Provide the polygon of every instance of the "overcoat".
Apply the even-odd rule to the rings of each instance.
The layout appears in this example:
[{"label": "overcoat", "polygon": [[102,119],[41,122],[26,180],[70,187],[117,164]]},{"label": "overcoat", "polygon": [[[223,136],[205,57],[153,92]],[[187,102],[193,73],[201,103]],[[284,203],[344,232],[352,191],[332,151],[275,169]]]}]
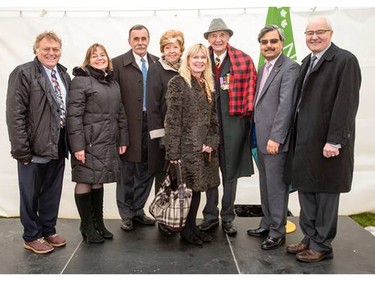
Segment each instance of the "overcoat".
[{"label": "overcoat", "polygon": [[[304,58],[302,62],[300,75],[297,84],[297,101],[300,97],[300,104],[296,121],[296,135],[291,175],[292,184],[298,191],[307,192],[341,193],[350,191],[353,175],[355,128],[355,119],[359,102],[359,93],[361,82],[361,72],[357,58],[351,53],[338,47],[333,42],[314,67],[303,84],[303,81],[309,65],[311,55]],[[323,148],[326,143],[340,144],[342,147],[338,156],[327,158],[323,157]]]},{"label": "overcoat", "polygon": [[[166,158],[169,160],[181,160],[182,166],[182,173],[183,179],[187,186],[195,191],[205,191],[209,188],[216,187],[220,184],[218,154],[217,150],[219,142],[218,125],[216,111],[215,100],[213,97],[211,103],[208,102],[207,97],[205,93],[197,80],[192,77],[192,84],[191,89],[181,76],[175,76],[170,80],[166,96],[167,110],[165,122],[165,136]],[[208,154],[202,151],[203,144],[211,147],[215,150],[211,153],[211,160],[209,161]]]},{"label": "overcoat", "polygon": [[[126,161],[135,162],[144,162],[142,161],[148,157],[142,154],[142,139],[143,117],[143,86],[142,73],[135,60],[132,50],[129,50],[128,52],[112,59],[115,77],[118,82],[119,82],[121,90],[122,100],[128,120],[129,132],[129,146],[125,154],[120,157]],[[147,59],[149,66],[159,60],[158,57],[154,56],[147,52]]]},{"label": "overcoat", "polygon": [[[254,174],[250,141],[250,117],[248,116],[229,115],[229,98],[228,91],[229,87],[225,87],[221,81],[225,80],[229,76],[231,63],[227,54],[220,72],[218,76],[215,76],[215,94],[217,105],[217,110],[220,129],[219,128],[220,142],[224,149],[223,162],[221,165],[221,169],[224,183],[235,180],[241,177],[246,177]],[[211,61],[214,61],[212,53],[211,57]],[[213,74],[215,72],[213,63]]]},{"label": "overcoat", "polygon": [[[59,151],[60,127],[60,117],[59,106],[51,83],[42,65],[36,56],[34,60],[18,66],[13,70],[9,77],[6,105],[6,119],[11,147],[11,153],[12,157],[21,162],[30,162],[33,156],[37,156],[49,159],[59,159]],[[68,93],[71,80],[66,68],[60,64],[57,64],[57,70]],[[65,155],[68,158],[68,151],[66,148]]]},{"label": "overcoat", "polygon": [[72,155],[71,159],[72,171],[72,181],[80,183],[86,183],[91,184],[115,182],[119,178],[120,172],[120,167],[119,146],[129,145],[128,134],[127,121],[123,106],[121,102],[120,88],[112,73],[108,73],[106,77],[103,72],[90,67],[84,69],[77,67],[73,70],[74,77],[71,83],[71,88],[69,94],[69,98],[67,122],[68,135],[72,153],[85,149],[85,163],[80,162]]},{"label": "overcoat", "polygon": [[179,73],[171,67],[163,66],[160,62],[150,65],[147,77],[147,108],[148,128],[150,135],[148,150],[148,169],[151,174],[159,172],[165,171],[166,167],[165,152],[165,148],[160,143],[160,139],[164,137],[165,133],[164,128],[164,122],[166,111],[166,106],[165,97],[168,86],[168,81]]}]

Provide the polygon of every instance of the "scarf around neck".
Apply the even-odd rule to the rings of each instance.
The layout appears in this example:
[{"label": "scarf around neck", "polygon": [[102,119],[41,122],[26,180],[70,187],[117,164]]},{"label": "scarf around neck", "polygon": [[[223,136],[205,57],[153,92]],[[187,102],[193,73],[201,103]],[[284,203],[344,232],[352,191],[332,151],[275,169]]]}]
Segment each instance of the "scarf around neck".
[{"label": "scarf around neck", "polygon": [[[230,78],[228,94],[229,96],[229,115],[232,116],[238,115],[241,116],[250,116],[254,106],[254,97],[256,89],[256,69],[252,60],[250,56],[242,51],[233,47],[228,44],[227,47],[227,55],[229,56],[230,66]],[[209,48],[211,55],[213,51],[212,47]]]}]

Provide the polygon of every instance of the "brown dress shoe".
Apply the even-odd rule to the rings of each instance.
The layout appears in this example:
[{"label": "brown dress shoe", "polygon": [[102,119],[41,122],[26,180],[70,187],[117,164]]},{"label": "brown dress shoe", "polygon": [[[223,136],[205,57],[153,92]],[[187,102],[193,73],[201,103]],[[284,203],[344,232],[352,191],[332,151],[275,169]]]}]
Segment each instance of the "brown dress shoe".
[{"label": "brown dress shoe", "polygon": [[43,239],[45,238],[40,238],[38,239],[33,241],[29,241],[24,243],[24,248],[32,251],[37,254],[44,254],[52,252],[54,249],[55,248]]},{"label": "brown dress shoe", "polygon": [[62,247],[66,245],[66,240],[56,234],[54,234],[47,237],[45,237],[45,239],[48,243],[54,247]]},{"label": "brown dress shoe", "polygon": [[288,245],[286,248],[286,251],[291,254],[296,254],[304,251],[308,249],[309,248],[308,245],[302,243],[302,242],[298,242],[300,243]]},{"label": "brown dress shoe", "polygon": [[296,259],[299,261],[311,263],[315,262],[319,262],[325,259],[332,259],[333,257],[333,253],[332,251],[328,252],[322,252],[316,251],[312,249],[308,249],[306,250],[301,252],[297,254],[296,255]]}]

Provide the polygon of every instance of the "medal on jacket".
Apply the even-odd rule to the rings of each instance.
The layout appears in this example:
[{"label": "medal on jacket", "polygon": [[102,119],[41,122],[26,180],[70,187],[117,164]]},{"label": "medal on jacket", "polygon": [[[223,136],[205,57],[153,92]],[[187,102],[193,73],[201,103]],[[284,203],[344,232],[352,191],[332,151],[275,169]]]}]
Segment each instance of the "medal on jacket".
[{"label": "medal on jacket", "polygon": [[229,73],[225,75],[227,76],[222,77],[221,76],[219,80],[220,82],[220,88],[223,90],[228,90],[229,88],[230,74]]}]

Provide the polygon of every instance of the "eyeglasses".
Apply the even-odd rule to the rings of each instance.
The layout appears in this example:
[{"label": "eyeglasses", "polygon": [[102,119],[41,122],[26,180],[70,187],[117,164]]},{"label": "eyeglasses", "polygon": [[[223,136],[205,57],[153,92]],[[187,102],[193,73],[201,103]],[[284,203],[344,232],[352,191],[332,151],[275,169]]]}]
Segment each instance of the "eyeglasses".
[{"label": "eyeglasses", "polygon": [[313,36],[315,34],[318,36],[324,35],[327,32],[332,30],[317,30],[315,31],[306,31],[303,33],[307,36]]},{"label": "eyeglasses", "polygon": [[268,43],[273,44],[275,44],[279,42],[281,40],[279,39],[271,39],[269,40],[260,40],[260,43],[263,45],[267,45]]},{"label": "eyeglasses", "polygon": [[52,50],[53,53],[58,53],[62,50],[59,48],[50,48],[47,47],[39,49],[44,53],[48,53]]}]

